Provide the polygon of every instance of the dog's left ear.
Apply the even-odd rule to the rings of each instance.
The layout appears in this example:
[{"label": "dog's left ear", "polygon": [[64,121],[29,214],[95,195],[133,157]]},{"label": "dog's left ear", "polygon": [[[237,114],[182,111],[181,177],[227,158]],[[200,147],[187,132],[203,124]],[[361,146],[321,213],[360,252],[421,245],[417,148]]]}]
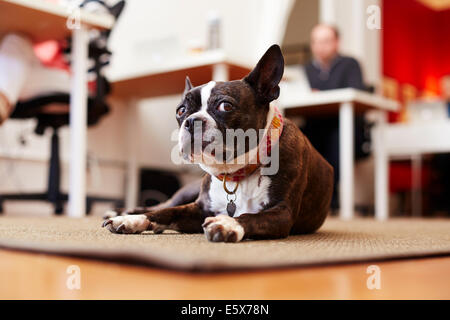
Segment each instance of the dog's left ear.
[{"label": "dog's left ear", "polygon": [[283,75],[284,69],[284,59],[280,47],[277,45],[272,45],[266,52],[252,71],[244,79],[255,91],[259,100],[263,103],[268,103],[278,98],[280,92],[279,83]]},{"label": "dog's left ear", "polygon": [[185,84],[185,88],[183,94],[184,95],[190,90],[194,87],[193,86],[191,82],[189,77],[187,76],[186,75]]}]

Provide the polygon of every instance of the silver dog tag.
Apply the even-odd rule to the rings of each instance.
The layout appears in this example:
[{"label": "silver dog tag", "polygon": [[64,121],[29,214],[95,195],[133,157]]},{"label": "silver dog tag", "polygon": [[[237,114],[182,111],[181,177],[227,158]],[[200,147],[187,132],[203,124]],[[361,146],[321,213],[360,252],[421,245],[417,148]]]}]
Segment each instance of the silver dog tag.
[{"label": "silver dog tag", "polygon": [[227,205],[227,212],[230,217],[234,217],[233,216],[236,210],[236,205],[233,200],[230,200]]}]

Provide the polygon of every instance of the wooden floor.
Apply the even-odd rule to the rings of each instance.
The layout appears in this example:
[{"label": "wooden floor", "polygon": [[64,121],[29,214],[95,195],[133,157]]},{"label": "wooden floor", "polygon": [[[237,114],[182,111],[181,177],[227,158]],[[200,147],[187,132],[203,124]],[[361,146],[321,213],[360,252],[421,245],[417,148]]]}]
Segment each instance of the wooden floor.
[{"label": "wooden floor", "polygon": [[[365,272],[370,263],[250,272],[233,272],[214,274],[194,274],[89,260],[4,250],[0,250],[0,299],[450,299],[450,257],[406,260],[374,263],[381,269],[381,290],[368,290],[366,283],[369,275]],[[81,288],[77,290],[69,290],[66,284],[68,277],[67,268],[72,265],[79,266],[81,273]]]}]

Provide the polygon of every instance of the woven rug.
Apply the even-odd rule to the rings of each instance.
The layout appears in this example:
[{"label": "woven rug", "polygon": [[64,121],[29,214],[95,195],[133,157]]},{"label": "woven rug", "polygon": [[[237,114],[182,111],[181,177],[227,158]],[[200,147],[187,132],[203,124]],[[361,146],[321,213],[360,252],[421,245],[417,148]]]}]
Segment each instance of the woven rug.
[{"label": "woven rug", "polygon": [[385,222],[379,222],[372,219],[359,219],[348,221],[328,218],[320,230],[314,234],[309,235],[291,236],[285,239],[256,241],[248,240],[238,243],[209,243],[203,234],[182,234],[168,231],[158,235],[148,232],[138,235],[121,235],[113,234],[100,227],[102,220],[98,218],[71,219],[62,217],[42,218],[12,217],[0,217],[0,247],[4,248],[62,255],[66,255],[155,266],[190,271],[213,271],[272,268],[356,262],[443,255],[450,255],[450,220],[440,219],[392,219]]}]

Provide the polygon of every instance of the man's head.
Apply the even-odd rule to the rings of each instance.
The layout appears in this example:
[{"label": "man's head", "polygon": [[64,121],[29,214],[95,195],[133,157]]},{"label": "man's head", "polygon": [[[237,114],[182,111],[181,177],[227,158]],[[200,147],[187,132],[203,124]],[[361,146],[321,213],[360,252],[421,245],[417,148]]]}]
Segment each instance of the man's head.
[{"label": "man's head", "polygon": [[312,29],[311,34],[311,48],[314,58],[322,64],[326,65],[331,62],[334,57],[338,54],[339,46],[339,33],[336,27],[326,24],[318,24]]},{"label": "man's head", "polygon": [[279,83],[282,77],[284,69],[284,60],[279,46],[273,44],[267,51],[249,75],[241,80],[222,82],[216,82],[212,81],[202,86],[194,87],[187,77],[184,94],[176,112],[176,118],[180,128],[178,140],[180,151],[184,158],[193,161],[193,156],[213,156],[220,161],[224,161],[235,158],[240,155],[239,150],[248,151],[250,145],[241,146],[227,145],[226,138],[230,131],[242,130],[243,132],[264,129],[269,109],[269,103],[279,97]]}]

